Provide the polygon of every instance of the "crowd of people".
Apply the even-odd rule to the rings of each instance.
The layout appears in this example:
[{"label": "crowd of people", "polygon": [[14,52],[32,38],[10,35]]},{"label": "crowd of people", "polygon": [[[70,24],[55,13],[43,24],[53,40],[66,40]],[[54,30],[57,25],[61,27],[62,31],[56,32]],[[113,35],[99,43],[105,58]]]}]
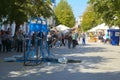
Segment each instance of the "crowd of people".
[{"label": "crowd of people", "polygon": [[106,34],[102,33],[99,33],[98,40],[101,40],[99,41],[105,43],[109,42],[110,44],[110,36],[108,32]]},{"label": "crowd of people", "polygon": [[[68,32],[70,33],[64,34],[63,33],[58,31],[54,31],[54,33],[49,33],[48,36],[48,42],[51,47],[53,46],[54,47],[58,47],[65,46],[69,48],[69,49],[77,47],[75,46],[79,44],[80,43],[78,43],[80,39],[78,38],[82,38],[82,44],[85,45],[86,43],[86,39],[85,41],[86,36],[85,33],[80,34],[76,31],[78,30],[74,30],[72,31]],[[51,44],[52,44],[52,45],[51,46]]]},{"label": "crowd of people", "polygon": [[[17,52],[23,52],[24,44],[24,40],[25,42],[25,44],[28,45],[28,40],[31,39],[31,45],[34,46],[35,44],[36,33],[34,33],[30,36],[25,34],[23,34],[22,30],[19,30],[15,32],[14,36],[11,35],[11,31],[8,29],[7,31],[1,30],[0,33],[0,52],[9,52],[13,50]],[[69,49],[71,48],[75,48],[76,46],[77,44],[78,46],[78,41],[79,33],[76,31],[72,31],[68,34],[67,35],[63,35],[62,32],[57,31],[57,33],[55,32],[51,32],[51,31],[47,34],[46,38],[48,45],[50,48],[54,47],[58,47],[65,46],[69,48]],[[82,37],[82,43],[83,45],[86,44],[85,39],[85,34],[83,33],[81,37]],[[43,41],[46,39],[44,38],[45,36],[43,32],[42,35],[42,39],[44,39]],[[37,37],[40,37],[40,35],[41,34],[37,33]],[[28,47],[27,45],[26,47]]]},{"label": "crowd of people", "polygon": [[91,41],[92,39],[93,41],[93,42],[106,43],[110,43],[111,41],[110,37],[110,33],[108,32],[107,32],[101,31],[103,32],[91,32],[88,34]]},{"label": "crowd of people", "polygon": [[23,50],[23,45],[24,35],[23,35],[21,30],[20,32],[20,30],[16,32],[14,36],[11,35],[11,31],[8,29],[7,31],[1,30],[0,33],[0,51],[6,52],[10,52],[14,47],[14,51],[15,50],[18,52],[22,52]]}]

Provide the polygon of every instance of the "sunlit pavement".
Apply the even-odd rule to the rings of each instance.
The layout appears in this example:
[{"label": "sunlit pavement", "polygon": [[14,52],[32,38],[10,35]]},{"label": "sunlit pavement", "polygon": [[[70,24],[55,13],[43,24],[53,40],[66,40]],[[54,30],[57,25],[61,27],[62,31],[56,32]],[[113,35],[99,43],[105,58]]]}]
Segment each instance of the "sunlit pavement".
[{"label": "sunlit pavement", "polygon": [[79,63],[69,63],[65,64],[53,63],[49,63],[49,64],[46,62],[40,65],[36,66],[23,66],[23,63],[17,62],[5,62],[2,60],[6,57],[9,57],[13,55],[14,54],[22,54],[20,53],[15,53],[11,52],[7,53],[0,53],[0,80],[120,80],[120,46],[113,46],[108,44],[98,43],[89,43],[83,46],[81,44],[74,49],[69,49],[66,47],[57,48],[53,48],[51,51],[51,54],[55,56],[57,58],[65,57],[68,59],[79,59],[83,62]]}]

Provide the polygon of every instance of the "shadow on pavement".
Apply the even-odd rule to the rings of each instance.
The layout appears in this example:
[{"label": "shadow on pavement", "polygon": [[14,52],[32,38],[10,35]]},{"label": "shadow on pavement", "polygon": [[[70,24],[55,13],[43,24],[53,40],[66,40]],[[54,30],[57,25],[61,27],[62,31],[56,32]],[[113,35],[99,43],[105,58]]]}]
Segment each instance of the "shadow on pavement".
[{"label": "shadow on pavement", "polygon": [[[42,65],[34,66],[30,66],[24,67],[22,63],[12,62],[13,63],[0,62],[0,80],[120,80],[120,71],[114,71],[106,70],[106,68],[100,71],[101,68],[96,65],[103,65],[105,64],[101,64],[106,62],[110,59],[109,58],[105,58],[98,55],[97,54],[98,53],[102,54],[106,49],[102,47],[97,47],[89,44],[84,46],[80,45],[74,49],[69,49],[65,47],[57,48],[52,49],[51,51],[52,55],[57,58],[62,57],[66,57],[68,59],[78,59],[82,60],[82,63],[71,63],[63,64],[53,63],[49,63],[49,65],[46,63],[42,64]],[[89,54],[96,54],[95,56],[89,56]],[[7,55],[6,53],[5,55]]]}]

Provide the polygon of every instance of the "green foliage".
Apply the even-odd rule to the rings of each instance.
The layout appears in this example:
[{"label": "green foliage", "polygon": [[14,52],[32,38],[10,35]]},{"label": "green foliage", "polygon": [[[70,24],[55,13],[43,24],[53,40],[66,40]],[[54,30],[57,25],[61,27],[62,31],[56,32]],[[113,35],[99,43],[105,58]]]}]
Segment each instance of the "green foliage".
[{"label": "green foliage", "polygon": [[81,25],[82,30],[86,31],[87,30],[88,30],[93,27],[94,27],[100,23],[101,21],[99,17],[98,16],[97,18],[92,5],[88,5],[87,9],[86,10],[82,16],[82,20]]},{"label": "green foliage", "polygon": [[3,18],[4,18],[8,19],[6,20],[11,22],[15,21],[17,25],[19,25],[26,21],[31,17],[43,16],[43,17],[47,18],[51,16],[51,14],[52,16],[54,12],[53,11],[51,8],[51,4],[50,0],[45,0],[47,1],[41,0],[0,0],[0,19],[1,23]]},{"label": "green foliage", "polygon": [[56,25],[62,24],[68,26],[69,27],[73,27],[75,23],[75,21],[74,14],[73,14],[71,6],[68,4],[66,0],[60,0],[60,4],[59,2],[55,9],[56,21]]},{"label": "green foliage", "polygon": [[97,16],[101,17],[101,18],[103,21],[104,22],[108,25],[110,26],[115,25],[120,26],[120,13],[119,15],[120,11],[120,0],[89,0],[89,3],[93,5],[95,12],[97,15]]}]

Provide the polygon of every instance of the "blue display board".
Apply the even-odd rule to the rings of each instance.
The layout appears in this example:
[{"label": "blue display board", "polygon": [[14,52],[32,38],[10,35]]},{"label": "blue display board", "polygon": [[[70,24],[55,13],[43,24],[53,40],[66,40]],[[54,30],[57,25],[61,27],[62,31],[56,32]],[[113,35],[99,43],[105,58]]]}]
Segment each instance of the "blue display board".
[{"label": "blue display board", "polygon": [[120,30],[118,29],[109,29],[108,32],[110,32],[110,37],[112,46],[113,45],[119,45],[119,37],[120,31],[119,33]]},{"label": "blue display board", "polygon": [[37,32],[41,30],[42,24],[42,20],[39,18],[33,18],[35,19],[32,18],[30,19],[29,30],[30,35],[32,32]]},{"label": "blue display board", "polygon": [[47,32],[48,30],[47,25],[47,21],[45,20],[43,20],[39,18],[33,18],[35,19],[32,18],[30,19],[29,30],[30,35],[32,32]]}]

